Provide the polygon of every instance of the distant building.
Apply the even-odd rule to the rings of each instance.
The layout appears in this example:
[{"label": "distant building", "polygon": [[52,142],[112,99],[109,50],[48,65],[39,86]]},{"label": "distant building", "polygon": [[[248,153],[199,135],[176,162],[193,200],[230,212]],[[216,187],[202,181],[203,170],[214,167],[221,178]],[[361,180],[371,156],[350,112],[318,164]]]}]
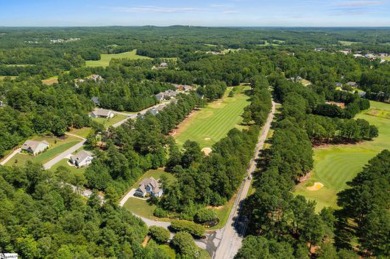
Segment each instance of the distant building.
[{"label": "distant building", "polygon": [[18,259],[18,254],[16,253],[0,253],[0,259]]},{"label": "distant building", "polygon": [[91,100],[96,106],[100,106],[100,102],[99,97],[94,96],[94,97],[91,98]]},{"label": "distant building", "polygon": [[0,107],[4,107],[5,105],[3,101],[0,101]]},{"label": "distant building", "polygon": [[137,196],[144,197],[148,195],[148,194],[155,197],[161,197],[163,193],[163,191],[160,187],[160,185],[157,180],[152,177],[151,178],[145,179],[141,182],[138,188],[135,192],[134,195]]},{"label": "distant building", "polygon": [[351,87],[356,87],[359,85],[355,82],[348,82],[345,84]]},{"label": "distant building", "polygon": [[113,111],[104,109],[95,109],[94,111],[90,113],[91,117],[96,118],[100,118],[98,117],[105,118],[110,118],[114,117],[115,113],[114,115]]},{"label": "distant building", "polygon": [[45,141],[40,141],[28,140],[21,146],[22,151],[25,151],[34,155],[34,156],[45,151],[49,147],[49,143]]},{"label": "distant building", "polygon": [[336,87],[342,87],[344,85],[342,83],[338,82],[335,83]]},{"label": "distant building", "polygon": [[155,98],[158,99],[156,100],[160,102],[164,100],[165,96],[164,93],[159,93],[155,95]]},{"label": "distant building", "polygon": [[77,167],[83,167],[88,165],[91,164],[91,163],[93,159],[92,153],[84,150],[83,150],[81,151],[80,151],[76,154],[72,156],[71,157],[69,161],[74,165]]},{"label": "distant building", "polygon": [[354,54],[353,56],[356,58],[360,58],[365,57],[361,54]]}]

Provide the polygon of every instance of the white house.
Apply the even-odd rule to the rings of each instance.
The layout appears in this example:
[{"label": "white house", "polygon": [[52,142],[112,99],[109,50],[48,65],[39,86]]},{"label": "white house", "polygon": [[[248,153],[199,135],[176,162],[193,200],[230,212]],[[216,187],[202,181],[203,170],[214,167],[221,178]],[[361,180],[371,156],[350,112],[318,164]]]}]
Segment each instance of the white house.
[{"label": "white house", "polygon": [[90,117],[97,118],[101,117],[104,118],[111,118],[115,116],[113,115],[115,115],[113,111],[104,109],[95,109],[90,115],[92,116]]},{"label": "white house", "polygon": [[28,140],[22,145],[21,149],[29,153],[32,153],[34,156],[44,151],[49,148],[49,143],[45,141],[40,141]]},{"label": "white house", "polygon": [[134,195],[144,197],[149,194],[152,196],[157,197],[161,197],[163,193],[163,191],[160,187],[160,185],[157,180],[152,177],[151,178],[145,179],[141,182],[138,188],[135,192]]},{"label": "white house", "polygon": [[83,167],[88,165],[91,164],[91,163],[93,159],[92,153],[87,151],[82,150],[75,154],[76,155],[71,156],[70,161],[72,164],[78,167]]}]

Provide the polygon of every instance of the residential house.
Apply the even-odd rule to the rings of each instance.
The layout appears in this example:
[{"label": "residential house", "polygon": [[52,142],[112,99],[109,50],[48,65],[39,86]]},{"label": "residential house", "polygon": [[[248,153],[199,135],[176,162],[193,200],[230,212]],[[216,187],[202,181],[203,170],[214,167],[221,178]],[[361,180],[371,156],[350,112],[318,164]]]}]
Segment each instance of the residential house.
[{"label": "residential house", "polygon": [[346,84],[351,87],[357,87],[358,86],[356,82],[347,82]]},{"label": "residential house", "polygon": [[155,98],[158,99],[156,100],[160,102],[164,100],[165,98],[165,97],[164,93],[159,93],[155,95]]},{"label": "residential house", "polygon": [[336,87],[342,87],[344,85],[342,83],[338,82],[335,83]]},{"label": "residential house", "polygon": [[110,118],[114,117],[115,113],[114,115],[113,111],[104,109],[95,109],[94,111],[90,113],[90,116],[94,118]]},{"label": "residential house", "polygon": [[84,150],[82,150],[70,157],[70,163],[71,163],[77,167],[83,167],[88,165],[91,164],[91,163],[93,159],[92,153]]},{"label": "residential house", "polygon": [[87,79],[92,80],[96,82],[102,81],[104,80],[100,75],[96,74],[93,74],[89,76],[85,79]]},{"label": "residential house", "polygon": [[34,156],[45,151],[49,147],[49,143],[45,141],[40,141],[28,140],[21,146],[22,151],[25,151],[34,155]]},{"label": "residential house", "polygon": [[0,259],[18,259],[19,255],[16,253],[0,253]]},{"label": "residential house", "polygon": [[4,102],[0,100],[0,107],[4,107],[5,106]]},{"label": "residential house", "polygon": [[100,102],[99,97],[94,96],[94,97],[91,98],[91,100],[96,106],[100,106]]},{"label": "residential house", "polygon": [[138,188],[133,195],[143,197],[150,195],[156,197],[161,197],[163,193],[163,191],[160,187],[160,185],[157,180],[152,177],[151,178],[145,179],[141,182]]}]

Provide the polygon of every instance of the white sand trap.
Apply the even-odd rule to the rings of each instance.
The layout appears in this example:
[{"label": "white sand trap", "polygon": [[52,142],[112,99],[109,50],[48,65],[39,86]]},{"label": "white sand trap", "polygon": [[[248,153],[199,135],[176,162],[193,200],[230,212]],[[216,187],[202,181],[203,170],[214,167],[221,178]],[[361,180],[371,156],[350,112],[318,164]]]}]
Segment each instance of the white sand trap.
[{"label": "white sand trap", "polygon": [[317,191],[321,189],[324,185],[323,184],[319,182],[315,182],[313,186],[308,187],[306,188],[310,191]]},{"label": "white sand trap", "polygon": [[212,139],[210,138],[205,138],[204,140],[208,141]]},{"label": "white sand trap", "polygon": [[208,147],[203,148],[201,151],[204,152],[204,153],[207,157],[212,151],[212,149]]}]

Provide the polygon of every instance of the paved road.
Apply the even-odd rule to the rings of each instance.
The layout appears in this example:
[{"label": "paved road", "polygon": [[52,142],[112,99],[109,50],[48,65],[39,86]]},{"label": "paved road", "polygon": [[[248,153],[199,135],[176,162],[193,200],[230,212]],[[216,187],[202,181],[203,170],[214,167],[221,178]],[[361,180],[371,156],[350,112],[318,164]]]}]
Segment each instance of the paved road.
[{"label": "paved road", "polygon": [[3,160],[0,162],[0,165],[4,165],[17,154],[21,152],[21,148],[19,148],[14,151]]},{"label": "paved road", "polygon": [[[247,223],[245,219],[237,220],[238,212],[243,200],[245,199],[250,188],[251,180],[246,178],[241,186],[225,227],[220,230],[216,232],[216,239],[220,239],[220,241],[215,254],[214,253],[213,258],[218,259],[225,259],[234,258],[240,248],[242,244],[243,236],[245,234]],[[272,106],[272,110],[268,117],[266,122],[258,139],[258,143],[256,146],[254,156],[250,162],[250,165],[248,171],[248,177],[252,179],[252,174],[256,168],[256,159],[258,158],[260,151],[263,147],[272,123],[274,117],[275,109],[275,104],[273,101]],[[236,232],[238,228],[240,233]]]},{"label": "paved road", "polygon": [[[82,147],[86,141],[87,140],[79,136],[76,137],[83,139],[82,140],[82,141],[68,149],[54,158],[43,165],[44,169],[47,170],[51,168],[54,165],[59,162],[66,157]],[[73,137],[77,135],[73,135],[72,133]],[[70,135],[71,135],[71,134],[67,134]]]}]

